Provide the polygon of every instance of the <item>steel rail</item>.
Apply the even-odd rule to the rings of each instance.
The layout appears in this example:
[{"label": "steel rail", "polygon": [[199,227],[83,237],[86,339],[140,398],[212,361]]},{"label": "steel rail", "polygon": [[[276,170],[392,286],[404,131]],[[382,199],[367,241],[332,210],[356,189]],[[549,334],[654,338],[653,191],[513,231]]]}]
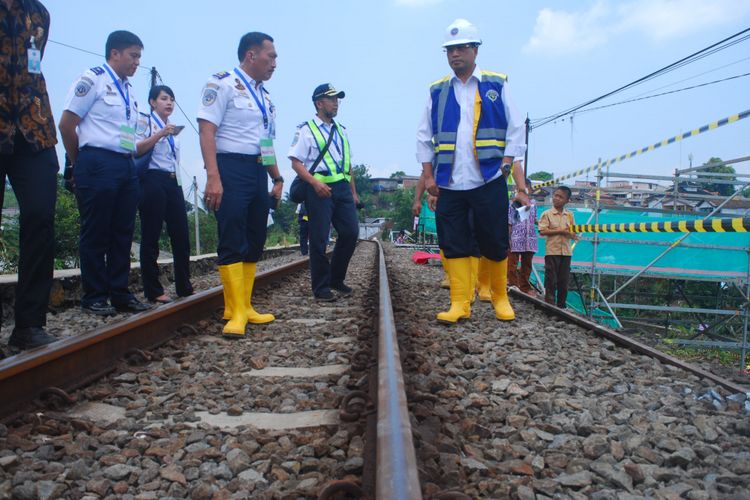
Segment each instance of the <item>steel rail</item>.
[{"label": "steel rail", "polygon": [[669,355],[647,345],[587,319],[572,312],[554,306],[537,297],[532,297],[520,291],[510,290],[511,294],[516,298],[520,298],[531,303],[547,312],[557,316],[571,323],[578,325],[615,343],[632,351],[657,359],[666,364],[672,365],[705,379],[709,380],[735,393],[750,393],[750,388],[738,384]]},{"label": "steel rail", "polygon": [[378,356],[377,457],[376,487],[375,498],[383,500],[418,500],[422,499],[412,433],[407,404],[396,329],[386,265],[382,245],[376,241],[378,249],[379,311]]},{"label": "steel rail", "polygon": [[[99,328],[80,335],[59,340],[51,344],[0,360],[0,421],[12,418],[30,407],[35,400],[49,391],[59,389],[70,392],[87,384],[116,368],[116,362],[130,353],[152,349],[176,336],[178,327],[206,318],[223,305],[223,288],[218,286],[144,313],[134,315],[121,322]],[[309,260],[302,260],[257,274],[256,287],[266,286],[290,274],[306,268]]]}]

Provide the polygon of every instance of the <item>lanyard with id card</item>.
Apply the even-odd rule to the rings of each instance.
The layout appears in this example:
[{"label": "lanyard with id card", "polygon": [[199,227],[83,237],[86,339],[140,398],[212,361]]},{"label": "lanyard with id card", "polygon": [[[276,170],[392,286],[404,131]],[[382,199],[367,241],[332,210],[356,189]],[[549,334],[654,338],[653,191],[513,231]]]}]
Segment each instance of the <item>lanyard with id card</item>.
[{"label": "lanyard with id card", "polygon": [[135,139],[136,135],[136,131],[135,127],[130,125],[131,114],[129,89],[126,83],[124,92],[119,80],[115,76],[108,64],[104,64],[103,66],[110,76],[112,81],[119,93],[125,105],[126,123],[120,126],[120,146],[127,151],[132,152],[136,152],[136,143]]},{"label": "lanyard with id card", "polygon": [[267,167],[275,165],[276,161],[273,143],[273,139],[269,138],[264,138],[260,140],[260,147],[262,160],[262,164]]},{"label": "lanyard with id card", "polygon": [[35,37],[31,35],[30,42],[30,46],[27,50],[27,54],[28,64],[27,69],[30,74],[41,74],[41,52],[36,48],[35,41]]}]

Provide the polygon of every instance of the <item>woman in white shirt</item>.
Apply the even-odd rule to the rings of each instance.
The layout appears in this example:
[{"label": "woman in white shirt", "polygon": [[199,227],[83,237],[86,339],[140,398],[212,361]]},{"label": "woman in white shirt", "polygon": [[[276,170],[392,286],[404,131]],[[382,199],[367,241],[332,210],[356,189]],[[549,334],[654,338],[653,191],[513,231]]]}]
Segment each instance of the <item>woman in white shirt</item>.
[{"label": "woman in white shirt", "polygon": [[147,300],[158,303],[167,303],[172,300],[165,292],[160,282],[157,261],[162,227],[165,221],[172,248],[175,286],[177,295],[181,297],[190,295],[194,292],[190,281],[189,258],[189,242],[186,207],[179,175],[180,143],[177,136],[182,129],[169,122],[175,103],[174,93],[167,85],[153,86],[149,94],[150,115],[141,115],[142,126],[139,123],[139,139],[137,145],[137,155],[143,158],[139,167],[141,194],[139,206],[141,229],[140,261],[144,293]]}]

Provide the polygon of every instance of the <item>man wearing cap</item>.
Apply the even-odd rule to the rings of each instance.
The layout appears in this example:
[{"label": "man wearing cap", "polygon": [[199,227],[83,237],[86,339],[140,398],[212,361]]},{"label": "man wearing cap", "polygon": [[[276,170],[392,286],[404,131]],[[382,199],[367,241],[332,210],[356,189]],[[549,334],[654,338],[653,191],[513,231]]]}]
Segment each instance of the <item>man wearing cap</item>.
[{"label": "man wearing cap", "polygon": [[[306,184],[305,203],[309,220],[309,247],[312,290],[317,301],[335,301],[332,290],[343,296],[349,296],[353,290],[344,283],[349,262],[354,252],[358,235],[358,220],[355,206],[359,203],[354,178],[351,174],[351,153],[345,127],[333,120],[338,111],[339,99],[344,98],[345,92],[336,90],[331,84],[321,84],[315,90],[311,96],[317,113],[313,118],[299,125],[288,154],[294,170]],[[329,230],[332,223],[338,235],[330,263],[325,253]]]},{"label": "man wearing cap", "polygon": [[198,115],[201,150],[207,172],[207,180],[204,199],[206,208],[215,211],[218,227],[218,265],[224,289],[224,319],[229,320],[223,329],[224,337],[237,338],[244,336],[247,322],[256,324],[267,323],[275,319],[272,314],[261,314],[255,311],[251,303],[257,262],[261,256],[265,242],[270,200],[268,194],[268,175],[273,179],[272,196],[279,200],[283,186],[273,151],[273,140],[275,136],[275,108],[262,82],[271,78],[276,66],[277,55],[271,36],[258,32],[249,32],[241,38],[238,48],[239,65],[230,72],[223,71],[212,76],[203,89]]},{"label": "man wearing cap", "polygon": [[[447,28],[444,47],[453,74],[431,83],[430,94],[417,133],[417,159],[422,163],[426,191],[437,197],[436,216],[439,244],[445,256],[444,264],[450,278],[451,308],[436,315],[439,321],[453,323],[470,316],[470,304],[474,291],[471,260],[473,238],[478,243],[482,263],[489,272],[492,302],[496,317],[501,320],[512,320],[516,317],[507,297],[508,203],[507,183],[504,174],[510,171],[514,158],[523,155],[526,149],[522,118],[510,99],[506,75],[479,69],[475,62],[481,40],[477,28],[465,19],[457,19]],[[512,173],[517,187],[516,200],[525,205],[529,204],[522,168],[515,168]],[[469,219],[473,219],[474,237]]]}]

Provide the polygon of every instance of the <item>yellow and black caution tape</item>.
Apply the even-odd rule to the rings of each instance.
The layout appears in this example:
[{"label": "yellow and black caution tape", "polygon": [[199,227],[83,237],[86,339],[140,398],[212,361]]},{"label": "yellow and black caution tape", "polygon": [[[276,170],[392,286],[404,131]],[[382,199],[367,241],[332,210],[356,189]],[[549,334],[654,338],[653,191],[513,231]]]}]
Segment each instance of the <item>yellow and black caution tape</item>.
[{"label": "yellow and black caution tape", "polygon": [[750,109],[742,112],[708,124],[696,129],[661,141],[631,152],[591,166],[533,186],[533,190],[538,190],[545,187],[556,185],[565,180],[583,175],[599,168],[605,168],[613,164],[659,148],[700,134],[723,126],[750,117]]},{"label": "yellow and black caution tape", "polygon": [[573,226],[572,231],[576,233],[643,233],[647,232],[662,233],[690,233],[697,232],[701,233],[742,232],[750,232],[750,218],[716,218],[705,220],[627,223],[607,224],[582,224]]}]

